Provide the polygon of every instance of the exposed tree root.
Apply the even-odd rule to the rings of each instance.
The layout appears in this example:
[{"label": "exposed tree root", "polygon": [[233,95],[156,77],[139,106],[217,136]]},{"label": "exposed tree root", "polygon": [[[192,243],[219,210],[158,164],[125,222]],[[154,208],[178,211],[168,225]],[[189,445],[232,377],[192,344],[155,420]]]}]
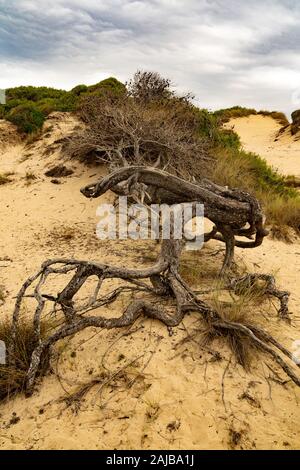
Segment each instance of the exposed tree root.
[{"label": "exposed tree root", "polygon": [[[162,240],[160,253],[155,264],[145,269],[131,269],[93,262],[70,259],[56,259],[45,261],[38,273],[29,278],[23,285],[17,297],[13,317],[13,335],[17,333],[22,301],[29,287],[34,286],[33,295],[37,303],[33,320],[37,346],[33,352],[26,382],[27,393],[32,394],[42,355],[56,342],[89,327],[109,329],[130,326],[142,315],[158,320],[168,327],[175,327],[180,324],[187,313],[194,312],[199,314],[211,336],[215,336],[236,338],[247,341],[254,347],[269,355],[271,359],[281,367],[294,383],[300,386],[300,379],[295,372],[291,353],[274,338],[262,329],[253,325],[225,320],[218,311],[202,300],[186,283],[179,274],[179,262],[184,243],[180,240]],[[141,197],[149,198],[148,203],[158,201],[172,203],[195,201],[203,202],[207,217],[215,223],[213,230],[205,236],[205,240],[216,239],[225,242],[226,254],[222,269],[222,274],[232,261],[234,246],[251,247],[259,245],[266,234],[263,224],[263,216],[258,202],[251,196],[242,192],[219,187],[209,182],[198,184],[187,182],[162,171],[140,167],[130,167],[117,171],[97,183],[82,189],[82,193],[89,197],[96,197],[111,189],[118,194],[132,194],[133,189],[140,192]],[[265,275],[250,275],[230,281],[228,287],[237,294],[243,285],[250,286],[259,279],[266,283],[265,292],[279,299],[281,304],[279,312],[284,319],[288,314],[288,293],[277,290],[273,276]],[[92,316],[87,313],[113,303],[124,291],[137,294],[120,317],[108,318],[100,315]],[[42,340],[40,333],[41,318],[48,302],[53,302],[55,311],[61,309],[64,321],[50,336]],[[58,295],[46,294],[43,290],[48,277],[54,275],[60,276],[69,273],[73,276]],[[92,296],[82,304],[73,299],[91,276],[95,276],[99,279]],[[123,280],[125,284],[103,295],[101,291],[105,279]],[[254,234],[255,238],[252,242],[243,242],[234,238],[237,236],[251,238]],[[162,308],[158,302],[159,299],[169,300],[166,308]],[[13,353],[14,341],[10,346],[9,361],[13,361]]]},{"label": "exposed tree root", "polygon": [[[125,327],[131,325],[142,315],[156,319],[160,321],[169,327],[177,327],[188,312],[198,312],[208,328],[218,336],[226,336],[230,330],[237,333],[242,337],[250,339],[254,346],[268,354],[286,373],[296,384],[300,386],[300,379],[280,353],[292,361],[292,355],[271,336],[260,328],[249,325],[224,320],[219,313],[197,297],[195,293],[187,286],[178,273],[178,268],[171,254],[175,245],[180,245],[174,241],[164,241],[161,254],[157,263],[151,267],[143,270],[134,270],[95,263],[66,259],[50,260],[44,263],[39,273],[26,282],[18,294],[13,319],[14,330],[17,332],[21,302],[28,288],[33,282],[37,281],[33,294],[37,302],[37,306],[34,316],[34,329],[38,344],[32,355],[31,363],[27,376],[27,394],[32,393],[41,358],[44,353],[55,343],[59,340],[83,330],[88,327],[98,327],[108,329]],[[98,284],[90,300],[83,305],[78,305],[74,302],[73,298],[90,276],[96,276],[102,282],[106,279],[120,279],[127,281],[125,285],[114,290],[108,294],[102,296]],[[131,302],[120,317],[108,318],[101,316],[87,316],[86,313],[112,303],[123,292],[131,288],[136,292],[148,293],[149,299],[137,298]],[[63,324],[50,336],[44,340],[40,340],[40,327],[41,315],[47,301],[53,302],[56,307],[60,306],[65,318]],[[50,274],[64,274],[68,272],[74,272],[73,276],[64,289],[57,297],[43,294],[41,290]],[[154,297],[170,297],[171,313],[152,302]],[[237,286],[239,281],[233,281]]]}]

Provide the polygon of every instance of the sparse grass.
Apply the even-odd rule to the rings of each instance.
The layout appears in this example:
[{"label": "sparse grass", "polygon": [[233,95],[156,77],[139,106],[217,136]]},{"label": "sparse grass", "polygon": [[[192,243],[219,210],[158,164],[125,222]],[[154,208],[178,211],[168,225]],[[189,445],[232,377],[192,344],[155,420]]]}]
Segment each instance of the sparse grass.
[{"label": "sparse grass", "polygon": [[215,167],[213,172],[212,179],[217,183],[233,187],[237,187],[251,191],[264,193],[268,192],[282,196],[293,198],[297,198],[298,194],[296,190],[286,186],[284,177],[274,170],[267,163],[265,159],[253,153],[227,148],[228,149],[219,149],[214,153],[217,158]]},{"label": "sparse grass", "polygon": [[196,286],[201,282],[201,278],[203,278],[203,274],[204,274],[199,266],[200,265],[194,265],[190,263],[185,262],[180,265],[179,272],[182,277],[188,284],[192,286]]},{"label": "sparse grass", "polygon": [[145,413],[147,422],[150,423],[154,422],[158,417],[161,411],[161,407],[159,403],[154,401],[144,400],[147,405],[147,408]]},{"label": "sparse grass", "polygon": [[76,229],[73,227],[66,226],[62,226],[60,227],[56,227],[49,233],[50,237],[56,241],[69,241],[75,238],[76,236]]},{"label": "sparse grass", "polygon": [[273,111],[268,111],[262,110],[257,113],[257,114],[273,118],[275,120],[284,127],[289,125],[290,124],[285,114],[281,112]]},{"label": "sparse grass", "polygon": [[300,188],[300,177],[294,176],[295,175],[290,175],[285,177],[285,182],[286,186],[296,188]]},{"label": "sparse grass", "polygon": [[27,135],[26,140],[26,144],[29,145],[34,143],[40,139],[42,135],[42,130],[40,129],[37,130],[32,132]]},{"label": "sparse grass", "polygon": [[219,120],[220,123],[223,124],[229,121],[230,119],[242,117],[247,117],[250,115],[256,115],[257,113],[256,109],[251,108],[247,108],[239,106],[234,106],[234,107],[223,109],[218,110],[213,113]]},{"label": "sparse grass", "polygon": [[[22,320],[19,325],[15,345],[15,354],[13,358],[14,365],[0,364],[0,400],[8,399],[18,393],[24,391],[25,383],[26,373],[30,364],[31,355],[37,344],[35,340],[32,320],[30,322]],[[12,336],[11,322],[8,320],[2,320],[0,324],[0,340],[4,342],[7,350],[11,342]],[[45,374],[48,368],[49,360],[48,353],[42,360],[39,373],[41,375]],[[44,337],[52,325],[51,325],[50,321],[46,322],[45,321],[41,323],[41,336]]]},{"label": "sparse grass", "polygon": [[267,224],[283,228],[287,226],[291,227],[296,231],[300,231],[300,197],[299,192],[295,189],[286,185],[285,177],[273,170],[264,159],[257,155],[241,151],[220,148],[215,152],[216,160],[216,164],[213,171],[212,180],[219,184],[231,187],[237,187],[256,195],[258,199],[262,204],[267,220]]},{"label": "sparse grass", "polygon": [[[241,285],[235,294],[222,290],[222,283],[216,284],[216,288],[210,301],[212,306],[221,316],[225,320],[241,324],[251,328],[255,328],[253,320],[253,309],[258,309],[261,304],[266,292],[265,291],[266,285],[264,281],[256,281],[251,287]],[[247,370],[249,371],[252,355],[256,353],[258,349],[251,339],[239,331],[233,330],[224,330],[228,344],[238,362]],[[207,334],[210,340],[214,339],[214,333],[209,330]]]},{"label": "sparse grass", "polygon": [[300,231],[300,196],[294,197],[283,197],[275,194],[271,192],[269,193],[265,192],[258,195],[259,199],[262,201],[263,205],[267,218],[267,224],[277,227],[277,231],[281,227],[283,231],[286,231],[286,227],[292,227],[298,234]]},{"label": "sparse grass", "polygon": [[284,113],[276,111],[268,111],[264,110],[258,111],[252,108],[247,108],[239,106],[235,106],[230,108],[218,110],[213,113],[219,120],[219,122],[223,124],[227,122],[231,119],[243,117],[247,117],[251,115],[261,115],[270,117],[279,122],[282,126],[286,126],[290,124],[287,118]]},{"label": "sparse grass", "polygon": [[32,172],[31,171],[27,171],[24,177],[25,183],[26,186],[30,186],[36,179],[37,181],[37,176]]}]

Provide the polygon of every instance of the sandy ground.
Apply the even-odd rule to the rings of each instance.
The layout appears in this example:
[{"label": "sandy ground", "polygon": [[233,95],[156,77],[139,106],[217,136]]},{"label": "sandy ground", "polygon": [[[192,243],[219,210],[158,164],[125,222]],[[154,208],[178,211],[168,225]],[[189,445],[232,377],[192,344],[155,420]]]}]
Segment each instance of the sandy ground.
[{"label": "sandy ground", "polygon": [[290,126],[283,133],[279,134],[279,130],[283,127],[271,117],[259,115],[251,115],[248,117],[233,119],[227,123],[224,127],[232,129],[240,135],[242,144],[245,150],[256,153],[262,156],[275,168],[281,173],[285,175],[291,175],[300,176],[300,138],[299,134],[293,137],[290,132]]},{"label": "sandy ground", "polygon": [[[59,355],[52,363],[53,373],[44,378],[31,398],[19,396],[0,406],[0,449],[274,449],[300,449],[300,392],[265,356],[252,360],[252,372],[246,372],[236,363],[224,342],[214,342],[209,352],[199,347],[196,341],[181,342],[197,325],[197,318],[191,315],[169,336],[167,329],[155,321],[141,319],[128,331],[102,331],[91,328],[58,345]],[[14,297],[25,278],[37,270],[45,259],[57,256],[104,260],[117,264],[150,265],[158,248],[153,242],[108,242],[98,240],[95,235],[96,221],[95,213],[100,200],[85,200],[78,190],[104,172],[104,167],[88,168],[77,162],[68,162],[75,174],[61,180],[62,184],[53,184],[43,173],[60,159],[60,144],[53,143],[73,129],[76,123],[72,117],[66,114],[55,116],[47,122],[48,130],[43,138],[28,148],[18,142],[12,142],[0,151],[0,174],[13,172],[10,183],[0,186],[0,212],[1,228],[0,251],[0,285],[4,286],[7,296],[0,308],[0,316],[11,315]],[[274,306],[267,302],[249,313],[290,348],[293,341],[300,338],[300,300],[298,280],[300,265],[300,242],[291,245],[266,239],[262,247],[248,251],[238,250],[238,263],[247,265],[249,271],[276,272],[279,284],[291,290],[291,309],[294,313],[291,327],[278,320]],[[222,259],[221,255],[210,256],[219,248],[218,243],[210,243],[198,253],[185,253],[182,264],[188,274],[197,273],[196,285],[210,285],[217,273]],[[81,385],[100,377],[102,382],[97,384],[79,401],[67,400]],[[104,310],[107,315],[119,315],[128,300],[125,296],[113,307]],[[30,315],[33,308],[29,299],[22,314]],[[53,280],[52,291],[58,292],[62,285]]]}]

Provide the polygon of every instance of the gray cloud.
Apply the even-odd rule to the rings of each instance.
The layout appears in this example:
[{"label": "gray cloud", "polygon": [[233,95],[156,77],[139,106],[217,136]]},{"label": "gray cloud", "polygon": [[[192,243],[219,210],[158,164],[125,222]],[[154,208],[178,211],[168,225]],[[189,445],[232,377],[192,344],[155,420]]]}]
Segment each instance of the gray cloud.
[{"label": "gray cloud", "polygon": [[54,0],[50,3],[45,0],[0,0],[0,88],[22,84],[35,84],[69,88],[79,83],[94,83],[112,74],[125,81],[139,68],[156,70],[170,77],[179,91],[194,91],[200,106],[217,108],[239,104],[258,108],[277,109],[289,112],[295,108],[292,98],[293,93],[300,87],[300,27],[300,3],[296,0],[254,0],[246,3],[239,0],[119,0]]}]

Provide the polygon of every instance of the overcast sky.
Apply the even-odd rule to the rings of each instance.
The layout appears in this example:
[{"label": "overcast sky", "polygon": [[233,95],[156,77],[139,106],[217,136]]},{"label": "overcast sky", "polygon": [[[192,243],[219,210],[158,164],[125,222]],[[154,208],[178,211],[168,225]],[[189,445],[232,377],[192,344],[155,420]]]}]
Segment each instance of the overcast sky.
[{"label": "overcast sky", "polygon": [[125,82],[137,69],[154,70],[172,79],[174,86],[181,91],[192,91],[196,96],[198,105],[211,109],[231,106],[236,104],[263,109],[281,110],[289,113],[300,106],[300,0],[142,0],[0,0],[0,88],[22,85],[45,85],[68,89],[80,83],[91,84],[112,75]]}]

